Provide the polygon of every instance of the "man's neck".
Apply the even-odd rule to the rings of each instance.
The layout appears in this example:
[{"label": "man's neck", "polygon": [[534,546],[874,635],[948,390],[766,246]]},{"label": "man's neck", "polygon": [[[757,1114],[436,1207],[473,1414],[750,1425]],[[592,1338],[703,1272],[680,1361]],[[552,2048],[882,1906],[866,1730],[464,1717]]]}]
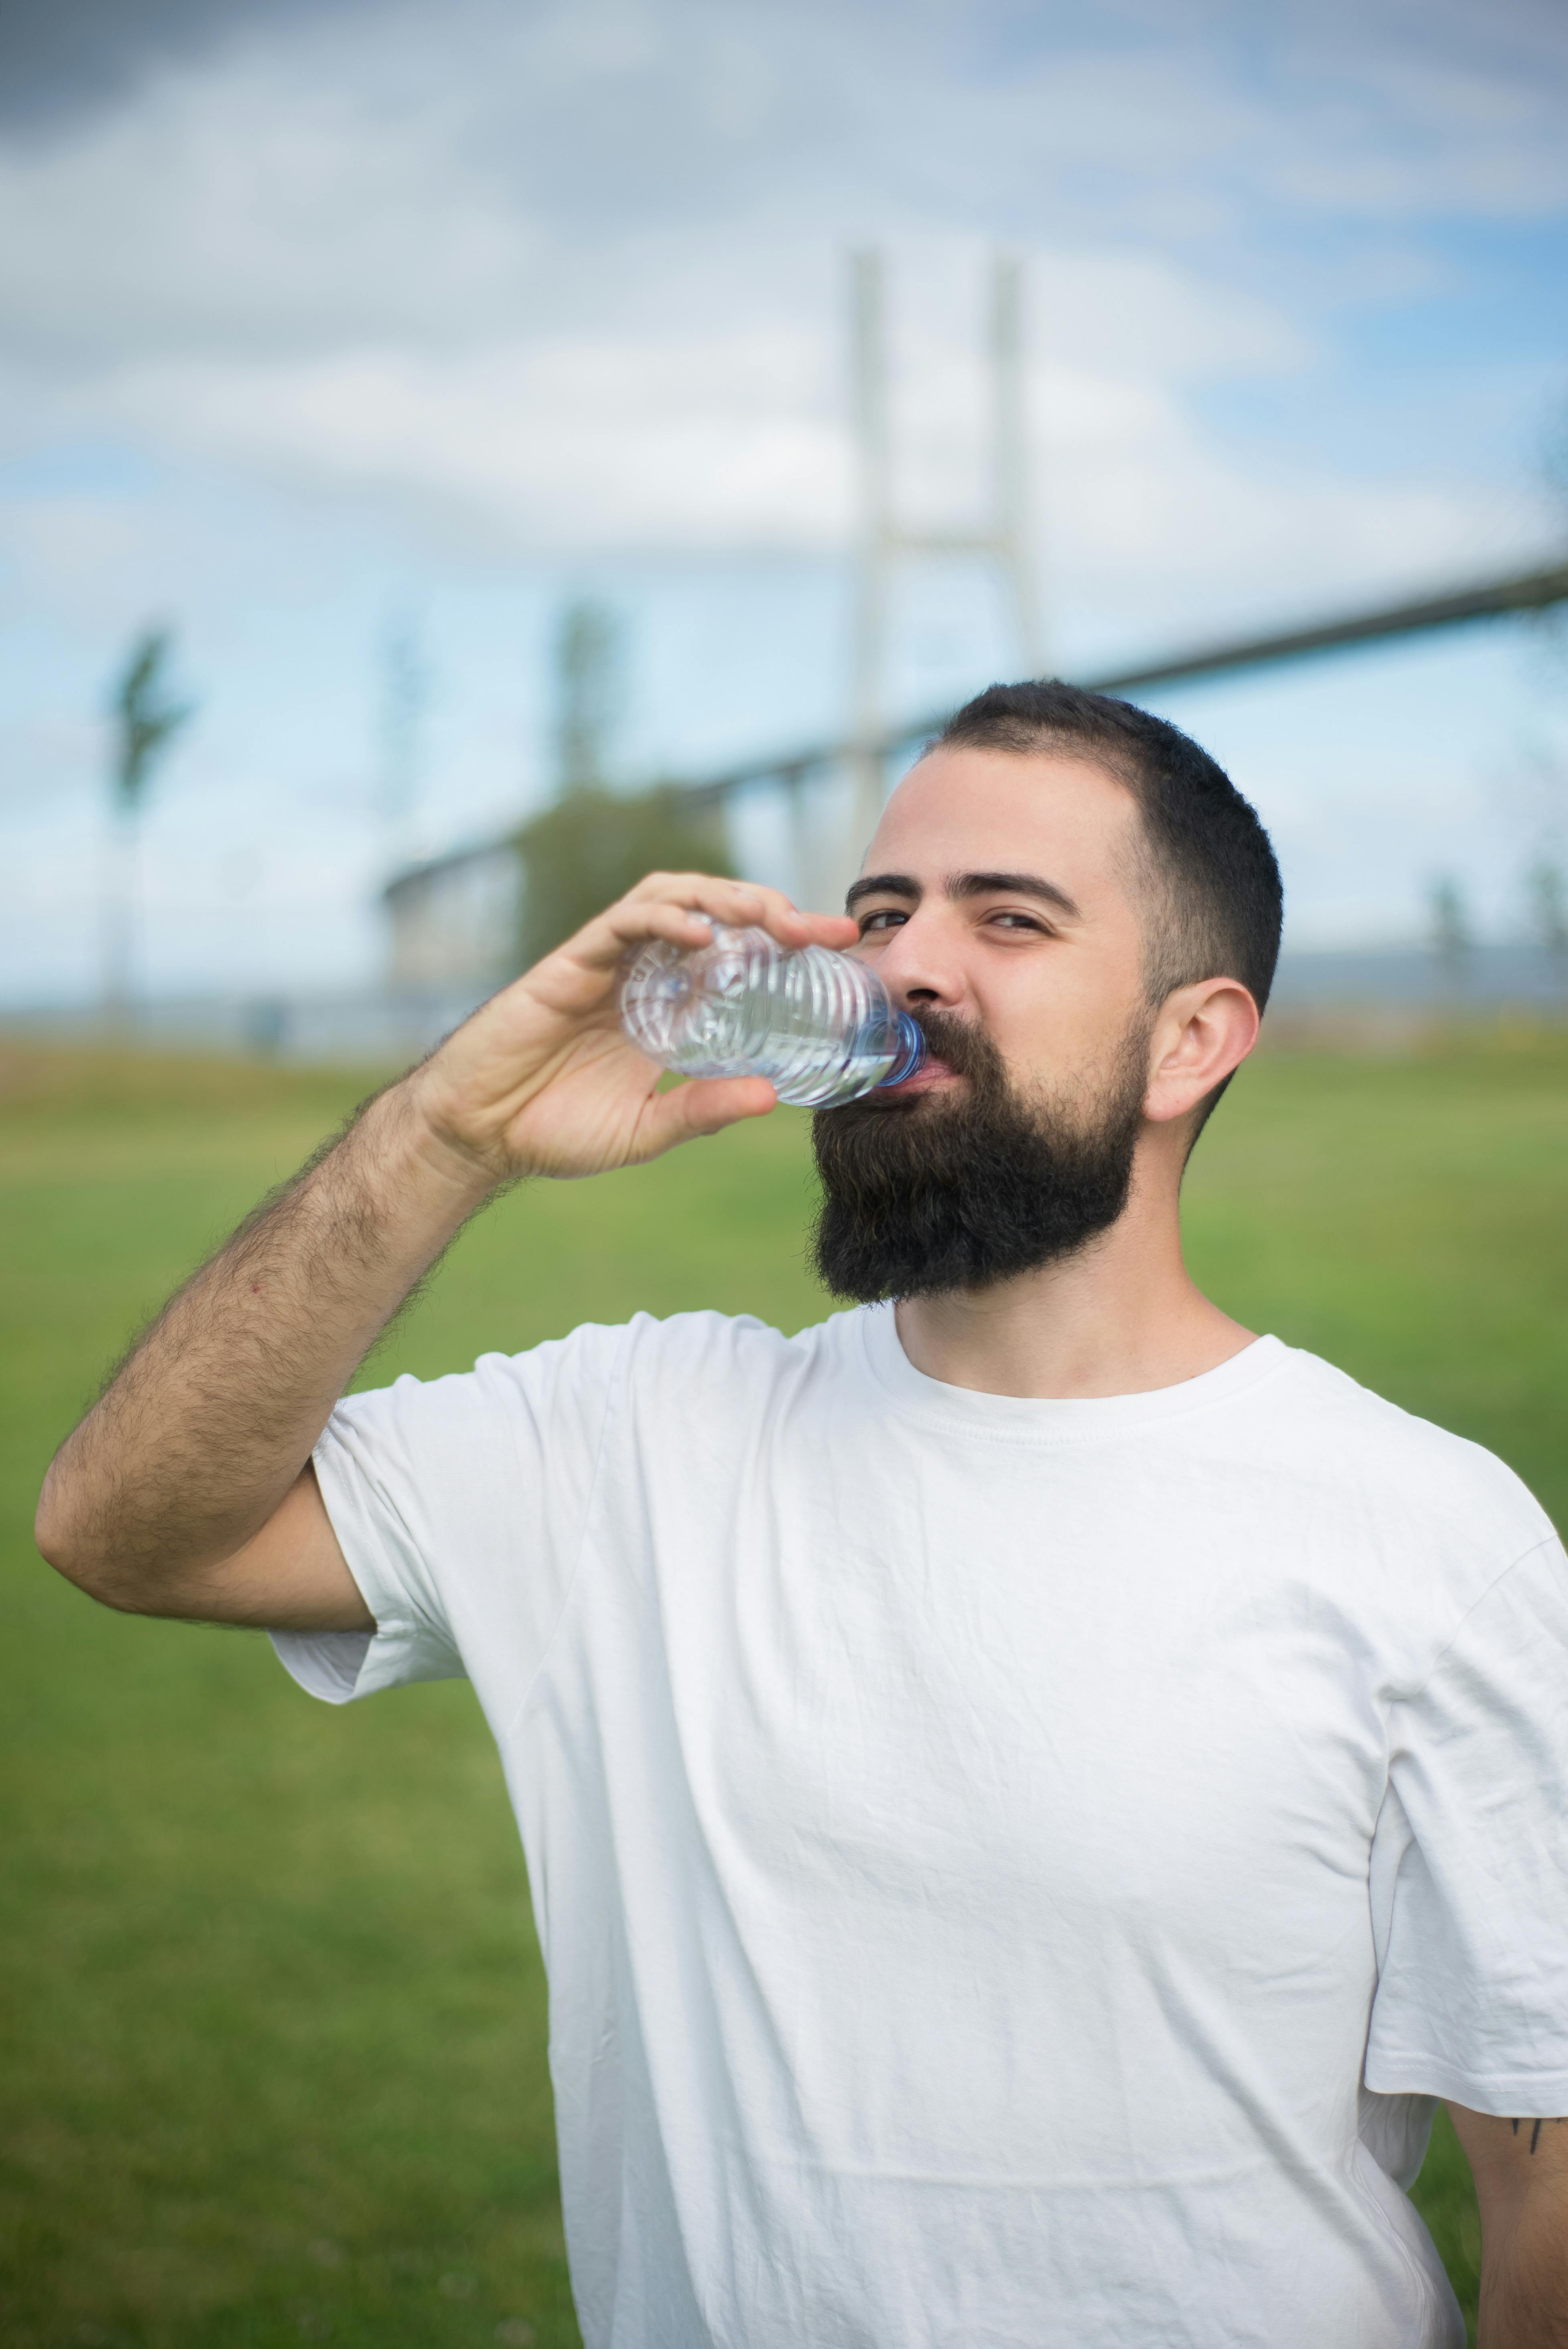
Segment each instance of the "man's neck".
[{"label": "man's neck", "polygon": [[905,1299],[896,1308],[899,1336],[913,1367],[936,1381],[972,1390],[1017,1397],[1089,1398],[1148,1392],[1175,1384],[1216,1368],[1253,1341],[1253,1335],[1206,1299],[1192,1282],[1182,1260],[1175,1196],[1162,1188],[1155,1196],[1138,1185],[1118,1224],[1076,1254],[988,1288]]}]

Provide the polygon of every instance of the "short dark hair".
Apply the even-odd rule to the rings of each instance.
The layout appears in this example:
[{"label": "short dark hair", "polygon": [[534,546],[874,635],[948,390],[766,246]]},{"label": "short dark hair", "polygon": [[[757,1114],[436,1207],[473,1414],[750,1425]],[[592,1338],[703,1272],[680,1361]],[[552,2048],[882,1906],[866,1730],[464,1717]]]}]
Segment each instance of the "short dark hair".
[{"label": "short dark hair", "polygon": [[1106,769],[1135,799],[1141,821],[1144,883],[1154,910],[1145,935],[1144,979],[1150,1004],[1161,1003],[1174,989],[1200,979],[1228,976],[1244,984],[1263,1009],[1273,984],[1281,935],[1284,889],[1272,845],[1257,813],[1214,760],[1178,729],[1130,703],[1055,680],[992,686],[955,712],[932,746],[985,749],[1022,755],[1050,750],[1078,755]]}]

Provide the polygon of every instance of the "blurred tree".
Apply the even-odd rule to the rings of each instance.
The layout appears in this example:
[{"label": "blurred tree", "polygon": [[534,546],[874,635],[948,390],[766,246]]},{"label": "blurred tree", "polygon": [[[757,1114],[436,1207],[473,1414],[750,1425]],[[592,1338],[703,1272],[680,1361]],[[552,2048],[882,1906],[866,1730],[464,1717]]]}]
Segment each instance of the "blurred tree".
[{"label": "blurred tree", "polygon": [[562,614],[555,643],[557,787],[562,795],[578,788],[601,788],[607,779],[609,745],[624,707],[624,632],[617,615],[591,598],[571,604]]},{"label": "blurred tree", "polygon": [[1568,955],[1568,883],[1560,862],[1544,852],[1536,858],[1526,873],[1525,883],[1532,936],[1556,961]]},{"label": "blurred tree", "polygon": [[555,743],[560,797],[514,835],[523,868],[520,968],[528,968],[654,870],[732,872],[722,812],[717,807],[693,809],[681,787],[670,781],[633,796],[617,794],[607,786],[611,741],[624,708],[624,628],[616,615],[591,599],[566,607],[556,636]]},{"label": "blurred tree", "polygon": [[112,1025],[128,1025],[132,1004],[139,894],[139,826],[153,773],[177,735],[193,714],[193,705],[170,699],[166,682],[173,639],[169,629],[152,626],[138,636],[110,701],[115,744],[111,787],[110,827],[104,905],[104,992],[106,1011]]},{"label": "blurred tree", "polygon": [[1436,955],[1451,978],[1461,974],[1471,946],[1470,927],[1463,895],[1456,879],[1450,875],[1439,875],[1432,883],[1429,895],[1431,943]]},{"label": "blurred tree", "polygon": [[727,875],[733,873],[721,809],[692,809],[681,786],[666,783],[634,796],[619,796],[602,788],[579,785],[522,828],[515,837],[523,865],[521,968],[527,968],[651,871],[700,871]]}]

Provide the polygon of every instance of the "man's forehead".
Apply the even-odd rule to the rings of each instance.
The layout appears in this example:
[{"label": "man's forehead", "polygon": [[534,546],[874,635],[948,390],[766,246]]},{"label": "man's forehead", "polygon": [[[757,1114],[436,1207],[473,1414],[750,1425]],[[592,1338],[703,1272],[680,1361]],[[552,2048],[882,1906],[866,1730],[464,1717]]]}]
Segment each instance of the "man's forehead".
[{"label": "man's forehead", "polygon": [[1105,769],[1080,757],[1057,752],[1012,753],[940,747],[926,754],[903,778],[887,803],[864,868],[872,872],[893,864],[933,883],[960,870],[1048,870],[1068,859],[1079,882],[1119,875],[1137,807],[1129,790]]}]

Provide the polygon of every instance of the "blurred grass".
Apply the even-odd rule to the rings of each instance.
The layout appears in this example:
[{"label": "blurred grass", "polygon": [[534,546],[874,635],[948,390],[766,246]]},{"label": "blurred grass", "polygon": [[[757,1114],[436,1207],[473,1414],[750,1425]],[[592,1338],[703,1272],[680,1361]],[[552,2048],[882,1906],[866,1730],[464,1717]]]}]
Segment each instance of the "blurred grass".
[{"label": "blurred grass", "polygon": [[[0,1576],[5,1864],[0,1878],[0,2301],[5,2349],[277,2349],[305,2337],[412,2349],[575,2342],[557,2207],[540,1964],[498,1766],[466,1689],[443,1685],[339,1714],[298,1696],[255,1637],[129,1621],[95,1609],[37,1565],[29,1539],[32,1502],[46,1459],[139,1323],[267,1185],[286,1174],[370,1084],[338,1075],[1,1048]],[[1457,1040],[1398,1060],[1280,1053],[1245,1072],[1193,1161],[1188,1230],[1197,1276],[1242,1319],[1315,1349],[1396,1400],[1491,1444],[1568,1519],[1567,1039],[1524,1033]],[[783,1114],[624,1176],[516,1192],[475,1224],[366,1374],[432,1373],[636,1308],[751,1309],[792,1329],[823,1310],[801,1250],[810,1197],[802,1120]],[[1480,2234],[1463,2159],[1441,2119],[1418,2195],[1472,2317]]]}]

